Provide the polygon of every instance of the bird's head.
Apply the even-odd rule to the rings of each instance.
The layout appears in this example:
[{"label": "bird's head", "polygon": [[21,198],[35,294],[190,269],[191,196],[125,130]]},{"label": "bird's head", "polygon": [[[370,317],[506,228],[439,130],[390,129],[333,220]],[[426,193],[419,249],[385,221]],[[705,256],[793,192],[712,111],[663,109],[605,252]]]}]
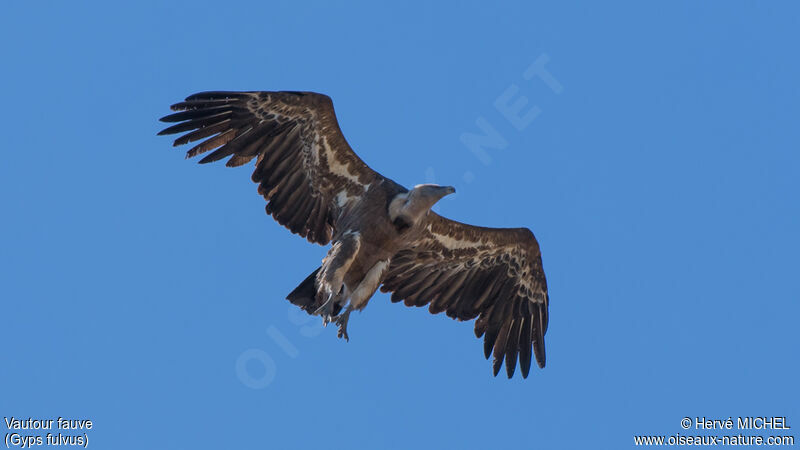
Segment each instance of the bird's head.
[{"label": "bird's head", "polygon": [[389,209],[390,215],[393,221],[399,217],[410,225],[415,224],[443,197],[455,192],[455,188],[450,186],[441,186],[433,184],[422,184],[416,186],[410,191],[406,193],[398,195],[392,202]]},{"label": "bird's head", "polygon": [[409,196],[408,200],[410,204],[417,204],[426,210],[428,210],[443,197],[450,194],[455,193],[455,188],[451,186],[441,186],[433,184],[421,184],[416,186],[409,192]]}]

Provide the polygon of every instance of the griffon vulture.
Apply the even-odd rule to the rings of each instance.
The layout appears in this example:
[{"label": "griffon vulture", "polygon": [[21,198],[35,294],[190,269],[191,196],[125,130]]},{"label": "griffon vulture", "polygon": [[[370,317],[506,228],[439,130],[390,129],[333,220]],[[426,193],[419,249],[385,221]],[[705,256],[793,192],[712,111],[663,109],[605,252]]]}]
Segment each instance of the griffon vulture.
[{"label": "griffon vulture", "polygon": [[349,146],[338,125],[330,97],[312,92],[205,92],[189,96],[185,101],[170,106],[174,113],[160,119],[165,122],[178,122],[158,134],[185,133],[174,141],[174,146],[201,141],[187,152],[187,158],[209,152],[200,164],[228,158],[226,166],[235,167],[256,160],[252,179],[267,202],[265,211],[286,228],[314,243],[332,246],[321,264],[286,299],[311,314],[338,325],[338,336],[347,339],[347,321],[352,310],[363,310],[377,289],[392,293],[391,301],[419,307],[428,305],[431,314],[446,313],[449,317],[463,321],[475,319],[475,336],[484,338],[484,357],[494,354],[493,371],[496,376],[505,360],[507,376],[512,378],[518,359],[523,378],[529,374],[532,352],[540,368],[545,366],[545,335],[548,325],[548,295],[538,242],[528,228],[503,229],[478,227],[447,219],[431,211],[431,207],[443,197],[456,191],[453,187],[424,184],[408,189],[369,168]]}]

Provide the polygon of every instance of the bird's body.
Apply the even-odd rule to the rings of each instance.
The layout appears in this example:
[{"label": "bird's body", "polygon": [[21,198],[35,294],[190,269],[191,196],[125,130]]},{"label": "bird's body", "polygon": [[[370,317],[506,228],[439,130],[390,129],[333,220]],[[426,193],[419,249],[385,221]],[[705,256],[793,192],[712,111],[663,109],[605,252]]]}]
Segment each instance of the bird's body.
[{"label": "bird's body", "polygon": [[[309,311],[317,312],[330,297],[333,301],[331,308],[323,319],[328,322],[349,299],[352,309],[361,310],[379,287],[392,256],[406,243],[409,229],[401,230],[393,224],[387,206],[395,196],[402,195],[402,187],[388,180],[381,180],[370,185],[362,197],[354,202],[347,208],[341,209],[336,216],[337,230],[332,239],[332,246],[315,278],[314,288],[306,291],[303,296],[290,294],[287,299]],[[340,334],[347,336],[343,329]]]},{"label": "bird's body", "polygon": [[415,306],[429,305],[431,313],[446,312],[448,316],[461,320],[477,319],[475,329],[477,337],[485,336],[484,349],[487,358],[493,352],[495,376],[504,360],[509,378],[513,375],[518,355],[524,378],[528,374],[532,350],[540,366],[544,366],[544,336],[547,326],[548,295],[538,245],[529,229],[501,229],[476,227],[445,219],[429,210],[438,200],[456,190],[449,186],[419,185],[410,190],[370,169],[350,148],[339,129],[329,97],[309,92],[211,92],[196,94],[173,106],[178,112],[161,120],[180,123],[164,130],[161,134],[189,132],[175,141],[175,145],[204,140],[189,151],[187,157],[213,150],[201,163],[214,161],[230,156],[227,166],[240,166],[257,157],[253,180],[259,184],[259,192],[268,201],[266,209],[278,222],[312,242],[332,245],[322,264],[286,298],[309,313],[321,315],[325,323],[335,321],[339,327],[339,336],[347,338],[347,323],[351,310],[362,310],[378,288],[393,292],[392,301]]}]

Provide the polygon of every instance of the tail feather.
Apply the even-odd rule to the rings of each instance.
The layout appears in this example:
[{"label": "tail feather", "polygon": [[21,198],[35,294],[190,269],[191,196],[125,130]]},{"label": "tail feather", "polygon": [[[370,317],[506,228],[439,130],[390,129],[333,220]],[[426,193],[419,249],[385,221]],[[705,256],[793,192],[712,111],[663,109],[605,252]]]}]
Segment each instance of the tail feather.
[{"label": "tail feather", "polygon": [[[316,281],[317,275],[321,269],[321,266],[313,272],[290,293],[286,298],[293,304],[298,306],[309,314],[313,315],[316,310],[321,307],[323,302],[318,299],[318,290]],[[342,308],[338,303],[334,305],[333,316],[338,315]]]}]

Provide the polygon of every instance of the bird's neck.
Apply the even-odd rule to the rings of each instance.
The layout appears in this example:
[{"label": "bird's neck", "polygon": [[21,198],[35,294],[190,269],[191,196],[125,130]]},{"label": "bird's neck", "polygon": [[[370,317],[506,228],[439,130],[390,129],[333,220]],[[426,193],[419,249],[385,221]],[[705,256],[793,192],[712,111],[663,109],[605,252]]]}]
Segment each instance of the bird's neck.
[{"label": "bird's neck", "polygon": [[388,209],[389,217],[392,222],[398,219],[398,218],[403,212],[406,202],[407,202],[409,193],[402,193],[397,195],[390,201]]},{"label": "bird's neck", "polygon": [[390,220],[395,226],[400,233],[415,225],[426,213],[428,209],[421,205],[409,198],[410,193],[401,193],[394,197],[390,202],[388,210]]}]

